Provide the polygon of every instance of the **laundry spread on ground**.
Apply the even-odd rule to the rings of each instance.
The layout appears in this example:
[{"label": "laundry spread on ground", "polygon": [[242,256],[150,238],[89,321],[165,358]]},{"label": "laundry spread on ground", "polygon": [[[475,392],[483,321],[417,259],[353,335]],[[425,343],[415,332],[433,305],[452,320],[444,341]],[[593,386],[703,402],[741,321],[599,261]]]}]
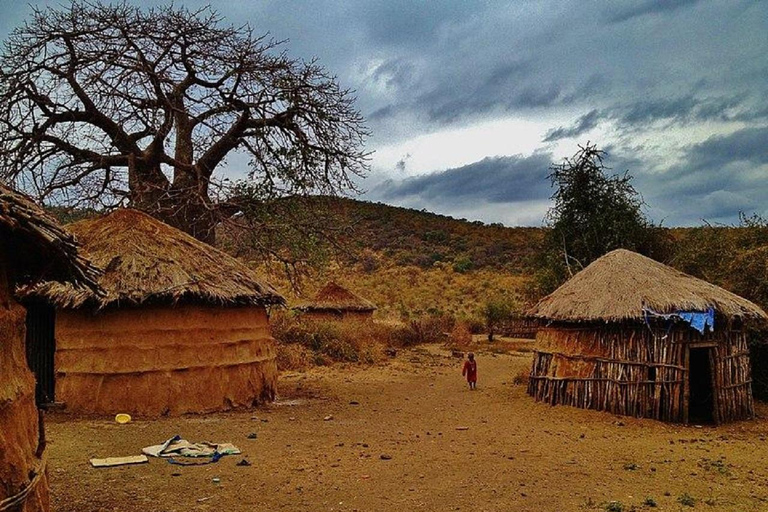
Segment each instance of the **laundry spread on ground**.
[{"label": "laundry spread on ground", "polygon": [[[143,454],[155,457],[166,458],[169,463],[181,465],[196,465],[214,463],[224,456],[241,454],[241,450],[231,443],[219,443],[203,442],[193,443],[181,438],[181,435],[176,435],[163,443],[146,447],[142,449]],[[184,457],[198,459],[208,459],[202,462],[185,462],[176,460],[177,457]]]}]

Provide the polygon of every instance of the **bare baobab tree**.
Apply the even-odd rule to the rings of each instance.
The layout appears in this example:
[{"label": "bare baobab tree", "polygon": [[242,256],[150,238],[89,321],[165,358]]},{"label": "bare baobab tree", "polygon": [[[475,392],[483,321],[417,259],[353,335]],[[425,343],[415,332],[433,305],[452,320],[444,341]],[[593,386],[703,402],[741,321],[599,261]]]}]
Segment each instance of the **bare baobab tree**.
[{"label": "bare baobab tree", "polygon": [[249,157],[248,180],[236,190],[264,199],[313,193],[334,195],[354,188],[353,177],[365,175],[368,159],[363,147],[367,132],[350,92],[343,89],[318,63],[289,59],[278,42],[254,34],[250,28],[226,26],[218,14],[207,8],[192,11],[174,6],[145,10],[124,3],[108,4],[97,1],[75,0],[66,7],[35,9],[30,20],[15,30],[6,41],[0,62],[0,176],[53,203],[111,206],[127,202],[204,240],[211,240],[218,215],[224,210],[231,214],[235,198],[219,190],[215,174],[229,154],[245,154]]}]

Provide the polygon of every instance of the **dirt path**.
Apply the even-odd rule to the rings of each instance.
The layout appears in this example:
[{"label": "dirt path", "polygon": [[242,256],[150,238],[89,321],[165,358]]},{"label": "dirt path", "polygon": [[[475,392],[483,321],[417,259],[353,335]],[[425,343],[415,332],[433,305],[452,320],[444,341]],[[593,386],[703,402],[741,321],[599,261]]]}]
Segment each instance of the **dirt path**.
[{"label": "dirt path", "polygon": [[[124,427],[105,420],[74,420],[61,415],[49,417],[50,471],[55,511],[137,510],[146,511],[226,510],[445,511],[562,511],[605,510],[608,501],[622,501],[624,510],[702,510],[755,512],[768,510],[768,424],[764,419],[717,428],[682,427],[595,412],[533,403],[522,386],[512,384],[512,377],[530,364],[530,354],[478,354],[480,382],[476,392],[466,389],[459,373],[461,362],[435,346],[401,352],[393,361],[371,368],[338,366],[282,376],[282,400],[268,408],[250,412],[132,422]],[[89,457],[137,454],[143,446],[156,443],[178,433],[190,440],[231,441],[241,448],[253,466],[236,467],[241,457],[226,457],[217,464],[200,467],[178,467],[156,459],[145,465],[96,470],[87,465]],[[694,509],[678,503],[683,494],[695,499]],[[642,504],[648,496],[658,504],[654,509]],[[246,438],[251,431],[259,435],[254,441]],[[758,412],[768,417],[768,409],[762,406]]]}]

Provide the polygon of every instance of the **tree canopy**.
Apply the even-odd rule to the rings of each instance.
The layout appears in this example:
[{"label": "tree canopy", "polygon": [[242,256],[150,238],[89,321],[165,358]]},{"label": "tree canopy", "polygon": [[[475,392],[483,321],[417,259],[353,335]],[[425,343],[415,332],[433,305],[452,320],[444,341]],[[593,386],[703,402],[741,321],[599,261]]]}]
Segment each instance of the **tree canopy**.
[{"label": "tree canopy", "polygon": [[[287,57],[282,43],[254,33],[250,27],[227,26],[217,13],[206,7],[195,11],[173,5],[146,10],[125,3],[74,0],[69,6],[35,9],[32,18],[11,33],[0,57],[0,171],[2,177],[52,203],[110,207],[127,202],[201,238],[210,240],[217,216],[223,210],[231,214],[239,201],[316,193],[334,195],[354,189],[354,179],[367,171],[367,155],[363,146],[368,133],[351,93],[315,61],[306,62]],[[215,173],[234,152],[248,155],[247,187],[238,187],[239,196],[222,187]]]},{"label": "tree canopy", "polygon": [[619,248],[623,248],[647,254],[653,249],[655,232],[653,225],[645,216],[642,210],[644,202],[631,183],[632,177],[628,172],[620,175],[609,174],[610,169],[604,165],[605,152],[588,143],[573,156],[551,166],[549,178],[555,190],[551,198],[555,202],[547,213],[546,220],[550,228],[539,263],[540,270],[537,281],[539,294],[550,292],[571,275],[609,251]]}]

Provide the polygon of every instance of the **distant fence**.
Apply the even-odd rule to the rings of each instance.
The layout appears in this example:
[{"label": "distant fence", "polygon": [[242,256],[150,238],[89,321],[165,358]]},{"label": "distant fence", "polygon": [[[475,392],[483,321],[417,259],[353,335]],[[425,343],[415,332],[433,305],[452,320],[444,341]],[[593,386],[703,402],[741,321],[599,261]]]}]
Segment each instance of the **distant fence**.
[{"label": "distant fence", "polygon": [[508,321],[504,327],[503,334],[508,337],[517,338],[535,339],[539,326],[538,320],[529,318],[517,317]]}]

